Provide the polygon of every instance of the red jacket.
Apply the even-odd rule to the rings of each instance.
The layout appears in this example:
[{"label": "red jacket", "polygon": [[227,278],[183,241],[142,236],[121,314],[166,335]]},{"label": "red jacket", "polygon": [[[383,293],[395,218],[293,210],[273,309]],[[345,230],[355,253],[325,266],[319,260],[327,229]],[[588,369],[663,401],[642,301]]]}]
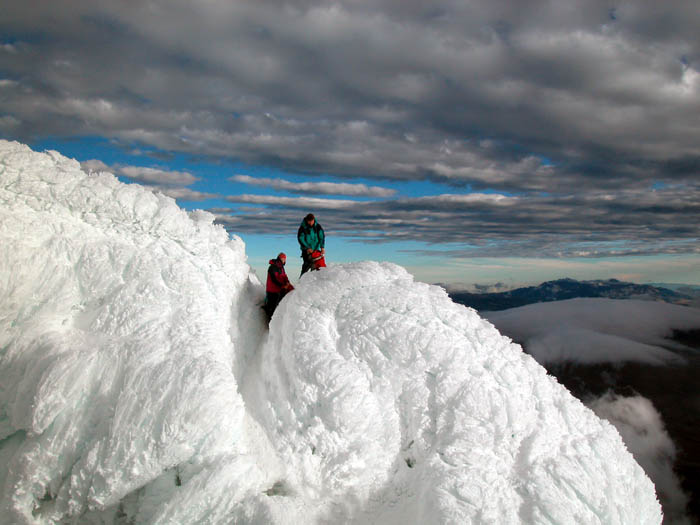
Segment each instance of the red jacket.
[{"label": "red jacket", "polygon": [[279,293],[284,290],[286,291],[290,289],[291,285],[286,274],[283,263],[278,259],[273,259],[269,261],[270,265],[268,269],[266,289],[267,293]]}]

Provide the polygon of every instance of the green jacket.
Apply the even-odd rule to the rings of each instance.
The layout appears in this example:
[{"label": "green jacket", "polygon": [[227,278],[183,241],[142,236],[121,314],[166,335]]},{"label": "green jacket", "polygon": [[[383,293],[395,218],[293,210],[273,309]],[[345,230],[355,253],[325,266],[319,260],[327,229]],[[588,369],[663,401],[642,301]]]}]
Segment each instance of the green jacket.
[{"label": "green jacket", "polygon": [[325,237],[324,230],[318,222],[315,222],[313,226],[309,227],[305,220],[303,220],[298,231],[298,240],[302,253],[308,249],[315,250],[320,250],[324,248],[325,244]]}]

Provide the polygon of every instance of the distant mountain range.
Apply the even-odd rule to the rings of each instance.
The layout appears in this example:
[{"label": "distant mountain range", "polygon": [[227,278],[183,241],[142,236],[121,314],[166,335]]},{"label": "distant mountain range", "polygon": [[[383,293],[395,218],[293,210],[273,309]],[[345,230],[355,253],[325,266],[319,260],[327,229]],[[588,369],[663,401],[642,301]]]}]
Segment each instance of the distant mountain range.
[{"label": "distant mountain range", "polygon": [[618,299],[631,299],[652,300],[691,306],[700,306],[700,288],[688,285],[673,285],[679,289],[673,290],[659,285],[638,284],[620,281],[615,279],[580,281],[568,278],[544,282],[537,286],[519,288],[507,292],[489,293],[474,293],[463,291],[453,291],[448,293],[455,302],[471,307],[479,311],[496,311],[523,306],[535,303],[557,301],[582,297],[590,298],[595,297]]}]

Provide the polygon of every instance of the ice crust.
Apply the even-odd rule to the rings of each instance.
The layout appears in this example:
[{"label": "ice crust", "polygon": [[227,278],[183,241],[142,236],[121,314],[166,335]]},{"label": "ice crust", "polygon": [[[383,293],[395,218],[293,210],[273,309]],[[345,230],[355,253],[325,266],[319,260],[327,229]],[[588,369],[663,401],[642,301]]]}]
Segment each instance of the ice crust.
[{"label": "ice crust", "polygon": [[416,282],[403,268],[387,263],[336,264],[304,276],[278,308],[267,332],[259,307],[264,288],[247,266],[243,242],[213,224],[210,213],[182,211],[171,199],[136,185],[124,185],[110,174],[84,174],[77,163],[54,152],[37,153],[14,141],[0,143],[0,523],[552,523],[659,524],[662,518],[653,485],[627,451],[615,429],[577,401],[536,362],[472,310],[453,303],[441,288]]}]

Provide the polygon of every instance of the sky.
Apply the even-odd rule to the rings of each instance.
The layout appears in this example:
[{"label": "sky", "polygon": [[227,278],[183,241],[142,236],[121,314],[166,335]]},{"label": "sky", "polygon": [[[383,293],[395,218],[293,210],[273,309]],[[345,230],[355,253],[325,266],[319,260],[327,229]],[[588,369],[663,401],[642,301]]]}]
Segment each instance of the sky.
[{"label": "sky", "polygon": [[513,287],[561,277],[700,284],[700,8],[693,2],[556,1],[359,0],[334,2],[308,0],[250,2],[165,0],[104,2],[84,1],[20,2],[6,1],[0,21],[0,138],[19,140],[39,150],[54,149],[81,162],[86,170],[112,172],[124,181],[148,185],[173,197],[186,209],[208,209],[222,225],[245,241],[251,265],[263,276],[267,260],[284,250],[293,281],[300,267],[296,232],[303,216],[312,211],[327,233],[327,262],[386,260],[403,265],[420,280],[459,288],[499,282]]}]

